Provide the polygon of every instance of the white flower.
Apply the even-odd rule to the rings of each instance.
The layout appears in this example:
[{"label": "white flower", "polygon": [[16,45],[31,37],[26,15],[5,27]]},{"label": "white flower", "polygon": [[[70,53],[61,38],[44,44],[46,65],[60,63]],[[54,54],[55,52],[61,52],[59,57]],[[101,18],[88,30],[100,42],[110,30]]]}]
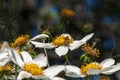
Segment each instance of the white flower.
[{"label": "white flower", "polygon": [[90,63],[86,65],[81,67],[82,68],[75,67],[77,66],[67,65],[65,70],[66,74],[66,76],[73,77],[85,77],[87,75],[95,75],[102,74],[109,75],[119,70],[120,70],[120,63],[119,63],[115,65],[114,66],[115,61],[116,60],[114,60],[110,58],[108,59],[106,59],[100,63],[100,64],[96,62]]},{"label": "white flower", "polygon": [[30,78],[31,77],[35,79],[49,79],[53,80],[51,79],[55,78],[56,75],[60,72],[64,70],[65,66],[61,65],[52,66],[46,69],[42,68],[47,66],[47,60],[46,56],[43,55],[45,54],[40,54],[33,59],[32,58],[29,54],[30,53],[28,53],[24,51],[21,52],[21,57],[15,50],[13,54],[15,59],[15,60],[18,66],[19,65],[21,67],[22,71],[20,71],[17,77],[18,80],[20,80],[26,78]]},{"label": "white flower", "polygon": [[11,59],[12,58],[11,49],[6,40],[5,42],[3,42],[0,52],[0,66],[3,66],[7,64]]},{"label": "white flower", "polygon": [[57,37],[50,43],[44,43],[38,42],[31,40],[30,42],[34,45],[36,46],[34,47],[45,48],[49,48],[47,49],[55,48],[55,51],[58,56],[61,56],[67,54],[67,52],[70,50],[68,49],[73,50],[78,48],[82,45],[87,43],[86,42],[95,34],[93,33],[86,35],[83,39],[79,40],[75,40],[68,34],[63,34]]}]

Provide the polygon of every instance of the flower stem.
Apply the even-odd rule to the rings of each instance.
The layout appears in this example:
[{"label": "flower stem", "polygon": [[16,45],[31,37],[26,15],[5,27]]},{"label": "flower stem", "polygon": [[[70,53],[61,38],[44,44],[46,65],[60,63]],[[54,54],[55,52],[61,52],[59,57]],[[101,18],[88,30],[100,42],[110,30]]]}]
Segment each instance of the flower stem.
[{"label": "flower stem", "polygon": [[5,74],[4,76],[4,80],[8,80],[7,76]]},{"label": "flower stem", "polygon": [[109,56],[110,57],[112,57],[113,51],[115,50],[116,44],[114,44]]},{"label": "flower stem", "polygon": [[15,80],[17,80],[17,65],[15,65]]},{"label": "flower stem", "polygon": [[111,57],[114,58],[120,57],[120,55],[116,55],[116,56]]},{"label": "flower stem", "polygon": [[71,64],[70,63],[69,59],[67,55],[65,55],[65,57],[67,64]]}]

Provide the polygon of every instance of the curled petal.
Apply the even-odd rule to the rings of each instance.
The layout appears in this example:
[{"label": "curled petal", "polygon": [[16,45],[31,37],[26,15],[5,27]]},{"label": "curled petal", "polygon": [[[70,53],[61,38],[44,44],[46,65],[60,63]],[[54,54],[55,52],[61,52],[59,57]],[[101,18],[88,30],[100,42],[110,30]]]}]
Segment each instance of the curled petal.
[{"label": "curled petal", "polygon": [[31,39],[32,40],[44,38],[49,37],[48,35],[44,34],[40,34],[36,36]]}]

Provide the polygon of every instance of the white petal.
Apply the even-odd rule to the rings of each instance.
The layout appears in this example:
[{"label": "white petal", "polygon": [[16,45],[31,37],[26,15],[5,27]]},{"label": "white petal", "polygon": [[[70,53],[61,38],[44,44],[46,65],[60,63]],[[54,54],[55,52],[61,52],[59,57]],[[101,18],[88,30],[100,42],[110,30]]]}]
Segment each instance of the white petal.
[{"label": "white petal", "polygon": [[86,42],[90,39],[91,39],[94,34],[95,33],[93,33],[86,35],[82,40],[81,38],[81,42],[84,44],[86,44]]},{"label": "white petal", "polygon": [[60,77],[55,77],[50,80],[66,80]]},{"label": "white petal", "polygon": [[45,69],[43,74],[49,77],[53,77],[57,75],[66,68],[65,67],[64,65],[54,65],[56,66],[52,66],[48,68],[46,70]]},{"label": "white petal", "polygon": [[40,34],[36,36],[31,39],[32,40],[44,38],[49,37],[48,35],[44,34]]},{"label": "white petal", "polygon": [[109,67],[113,65],[115,62],[115,60],[111,58],[107,59],[106,59],[99,64],[103,67],[101,68],[104,68]]},{"label": "white petal", "polygon": [[31,56],[28,52],[24,51],[23,52],[22,50],[21,55],[25,63],[30,62],[32,61],[32,57]]},{"label": "white petal", "polygon": [[112,69],[110,69],[107,71],[101,72],[104,74],[109,75],[114,73],[115,72],[120,70],[120,63],[119,63],[115,65],[114,65]]},{"label": "white petal", "polygon": [[10,46],[9,46],[7,41],[6,41],[4,42],[3,43],[1,48],[1,52],[8,51],[10,48]]},{"label": "white petal", "polygon": [[65,69],[66,73],[72,72],[73,73],[78,74],[82,74],[80,72],[80,68],[77,67],[72,65],[67,65]]},{"label": "white petal", "polygon": [[73,50],[79,48],[81,45],[86,44],[87,41],[91,38],[93,38],[91,37],[95,34],[93,33],[87,35],[82,39],[80,40],[76,40],[72,43],[71,43],[69,48],[71,49],[69,50]]},{"label": "white petal", "polygon": [[80,41],[77,40],[75,41],[74,42],[70,44],[69,48],[71,49],[69,50],[73,50],[78,48],[85,43],[83,43],[83,42],[79,40]]},{"label": "white petal", "polygon": [[3,53],[5,52],[1,53],[0,54],[0,66],[3,66],[7,64],[11,59],[8,53]]},{"label": "white petal", "polygon": [[34,47],[43,48],[48,48],[49,49],[57,47],[55,46],[50,43],[42,43],[34,41],[31,41],[32,44],[36,46]]},{"label": "white petal", "polygon": [[64,33],[65,34],[61,34],[61,36],[72,38],[70,34]]},{"label": "white petal", "polygon": [[65,69],[66,74],[64,75],[71,77],[77,77],[75,78],[80,77],[85,77],[85,75],[83,75],[80,73],[80,69],[76,66],[71,65],[67,65]]},{"label": "white petal", "polygon": [[15,64],[19,65],[22,69],[23,64],[24,64],[20,56],[17,52],[17,50],[16,52],[13,48],[12,51],[14,61],[15,59]]},{"label": "white petal", "polygon": [[32,76],[33,79],[38,79],[49,80],[49,77],[48,77],[44,75],[40,75],[36,76]]},{"label": "white petal", "polygon": [[100,74],[101,70],[95,69],[91,68],[93,69],[89,69],[87,72],[87,74],[92,75],[96,75]]},{"label": "white petal", "polygon": [[22,80],[22,79],[31,77],[32,74],[29,73],[25,71],[20,71],[20,72],[17,77],[17,80]]},{"label": "white petal", "polygon": [[34,62],[40,66],[41,67],[46,67],[47,65],[47,57],[43,54],[42,53],[38,55],[34,58]]},{"label": "white petal", "polygon": [[55,51],[58,56],[62,56],[66,54],[67,54],[68,50],[68,47],[64,46],[61,46],[57,48],[56,47]]}]

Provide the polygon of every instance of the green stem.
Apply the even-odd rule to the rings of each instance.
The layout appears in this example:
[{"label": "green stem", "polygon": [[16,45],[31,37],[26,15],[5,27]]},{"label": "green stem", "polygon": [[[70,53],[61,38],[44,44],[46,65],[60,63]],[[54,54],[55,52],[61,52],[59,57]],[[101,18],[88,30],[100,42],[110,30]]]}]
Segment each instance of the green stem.
[{"label": "green stem", "polygon": [[116,44],[114,44],[109,56],[110,57],[112,57],[113,51],[115,50]]},{"label": "green stem", "polygon": [[120,55],[116,55],[116,56],[111,57],[114,58],[120,57]]},{"label": "green stem", "polygon": [[4,80],[8,80],[7,76],[5,74],[4,76]]},{"label": "green stem", "polygon": [[67,55],[65,55],[65,57],[67,64],[70,64],[70,62]]},{"label": "green stem", "polygon": [[17,65],[15,65],[15,80],[17,80]]}]

